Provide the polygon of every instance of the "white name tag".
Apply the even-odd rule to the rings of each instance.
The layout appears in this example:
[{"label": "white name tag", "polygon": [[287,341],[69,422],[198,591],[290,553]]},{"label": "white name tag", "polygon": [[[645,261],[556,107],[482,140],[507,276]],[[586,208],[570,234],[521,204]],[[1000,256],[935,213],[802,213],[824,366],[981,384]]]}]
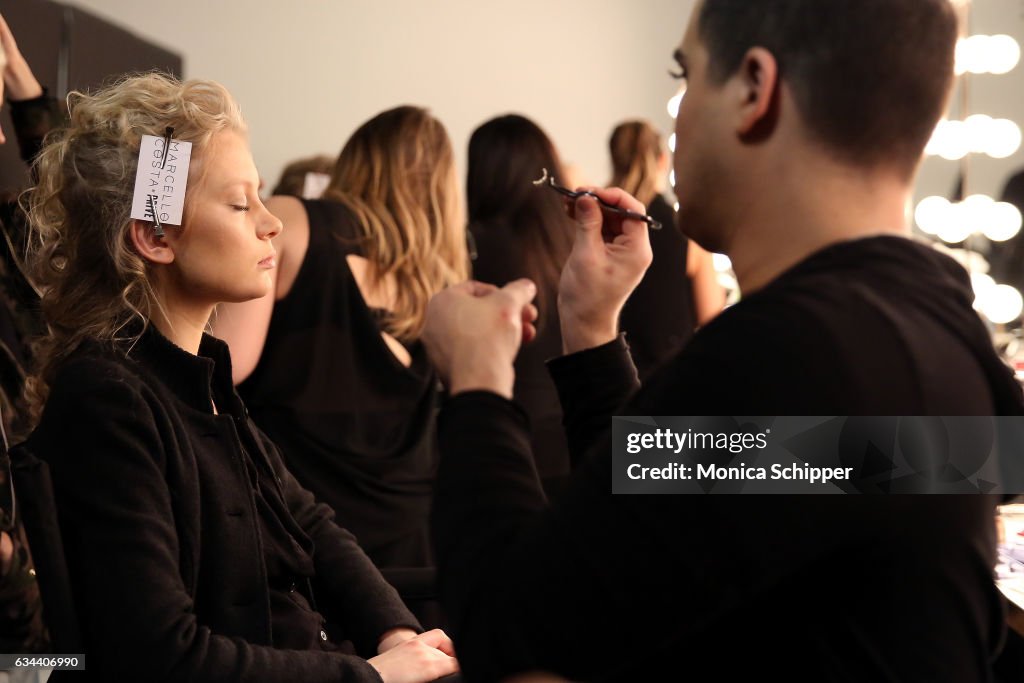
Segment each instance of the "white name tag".
[{"label": "white name tag", "polygon": [[164,150],[165,138],[146,135],[142,137],[131,215],[135,219],[153,221],[156,216],[161,224],[181,225],[192,143],[171,139],[168,150]]}]

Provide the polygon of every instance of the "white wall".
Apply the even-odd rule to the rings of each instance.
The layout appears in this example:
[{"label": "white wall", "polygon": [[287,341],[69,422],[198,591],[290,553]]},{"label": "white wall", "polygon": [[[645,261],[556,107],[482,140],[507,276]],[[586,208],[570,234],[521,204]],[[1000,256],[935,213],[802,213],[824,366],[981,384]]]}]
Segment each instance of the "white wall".
[{"label": "white wall", "polygon": [[[665,74],[694,3],[690,0],[431,0],[178,0],[166,6],[130,0],[71,0],[77,4],[185,55],[186,76],[212,78],[225,83],[240,101],[250,123],[255,159],[266,181],[273,184],[286,161],[315,153],[336,154],[353,129],[380,110],[406,103],[429,106],[447,126],[461,161],[471,131],[488,117],[512,111],[528,114],[549,132],[566,160],[579,166],[587,180],[600,184],[608,179],[606,139],[615,123],[627,117],[647,117],[668,134],[673,126],[664,107],[676,84]],[[1024,68],[1023,64],[1006,76],[972,76],[968,112],[1014,119],[1024,127]],[[1009,33],[1024,45],[1024,0],[973,0],[972,33]],[[1009,159],[969,158],[969,191],[997,195],[1007,177],[1024,164],[1024,149]],[[925,162],[916,196],[950,193],[961,165],[932,157]]]},{"label": "white wall", "polygon": [[254,154],[262,175],[272,186],[286,161],[316,153],[336,154],[355,127],[378,112],[404,103],[427,106],[446,124],[461,161],[472,130],[491,116],[514,111],[530,116],[548,131],[566,161],[576,164],[590,182],[603,183],[608,179],[607,138],[616,122],[628,117],[647,117],[668,134],[672,125],[665,106],[676,85],[666,74],[692,7],[692,0],[517,0],[511,3],[486,0],[185,0],[156,5],[135,0],[78,0],[74,3],[185,55],[185,76],[212,78],[225,84],[240,101],[250,125]]}]

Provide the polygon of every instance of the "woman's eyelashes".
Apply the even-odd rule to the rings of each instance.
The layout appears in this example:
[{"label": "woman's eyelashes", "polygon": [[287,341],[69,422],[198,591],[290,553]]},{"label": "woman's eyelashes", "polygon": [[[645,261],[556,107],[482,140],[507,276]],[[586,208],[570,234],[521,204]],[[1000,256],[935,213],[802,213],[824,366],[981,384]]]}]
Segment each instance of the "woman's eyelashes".
[{"label": "woman's eyelashes", "polygon": [[243,204],[231,204],[232,208],[238,211],[250,211],[250,206],[246,204],[242,203]]}]

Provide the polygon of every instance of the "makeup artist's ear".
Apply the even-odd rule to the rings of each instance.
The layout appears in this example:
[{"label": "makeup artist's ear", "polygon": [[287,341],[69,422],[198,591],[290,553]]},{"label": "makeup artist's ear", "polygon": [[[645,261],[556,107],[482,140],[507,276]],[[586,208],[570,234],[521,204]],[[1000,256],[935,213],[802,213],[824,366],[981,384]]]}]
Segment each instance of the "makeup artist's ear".
[{"label": "makeup artist's ear", "polygon": [[741,136],[753,133],[756,129],[764,127],[772,117],[772,106],[777,94],[779,83],[778,64],[773,54],[764,48],[754,47],[748,50],[732,80],[736,96],[736,129]]},{"label": "makeup artist's ear", "polygon": [[129,236],[135,249],[140,256],[149,262],[163,264],[168,264],[174,261],[174,252],[164,237],[158,236],[152,222],[133,219],[129,229]]}]

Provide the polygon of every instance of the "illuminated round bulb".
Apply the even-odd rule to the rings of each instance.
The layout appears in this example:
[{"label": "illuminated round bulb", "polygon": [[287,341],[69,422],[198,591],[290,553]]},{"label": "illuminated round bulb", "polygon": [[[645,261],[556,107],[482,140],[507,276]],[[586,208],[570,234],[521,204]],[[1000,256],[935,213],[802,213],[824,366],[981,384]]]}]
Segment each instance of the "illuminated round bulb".
[{"label": "illuminated round bulb", "polygon": [[966,240],[974,231],[972,225],[971,207],[965,207],[961,204],[953,204],[938,229],[936,234],[941,240],[950,244],[958,244]]},{"label": "illuminated round bulb", "polygon": [[963,123],[963,128],[966,138],[969,152],[981,153],[985,153],[990,149],[993,144],[993,120],[990,116],[983,114],[975,114],[966,118]]},{"label": "illuminated round bulb", "polygon": [[1022,215],[1018,208],[1011,203],[1003,202],[996,202],[989,209],[986,224],[982,227],[982,231],[987,238],[995,242],[1000,242],[1008,240],[1014,237],[1020,232],[1022,225]]},{"label": "illuminated round bulb", "polygon": [[1016,40],[1007,35],[995,35],[990,38],[988,45],[988,72],[998,75],[1006,74],[1017,66],[1021,56],[1020,46]]},{"label": "illuminated round bulb", "polygon": [[673,169],[669,174],[669,181],[670,185],[674,188],[676,185],[676,179],[675,172]]},{"label": "illuminated round bulb", "polygon": [[955,51],[955,75],[959,76],[966,73],[967,49],[965,42],[963,38],[957,40]]},{"label": "illuminated round bulb", "polygon": [[997,284],[993,278],[986,273],[971,273],[970,277],[973,291],[979,296],[987,294],[995,289]]},{"label": "illuminated round bulb", "polygon": [[925,149],[925,155],[939,155],[944,148],[945,141],[946,127],[948,122],[945,118],[938,122],[928,143]]},{"label": "illuminated round bulb", "polygon": [[680,206],[679,202],[675,202],[673,207],[675,212],[678,212],[680,207]]},{"label": "illuminated round bulb", "polygon": [[985,152],[991,157],[1001,159],[1011,156],[1020,148],[1022,140],[1022,134],[1018,125],[1009,119],[996,119],[989,124],[988,134],[985,140]]},{"label": "illuminated round bulb", "polygon": [[968,235],[982,232],[984,228],[990,221],[990,214],[995,203],[994,199],[986,195],[976,194],[965,198],[963,202],[957,205],[955,211],[959,213],[957,220],[969,231]]},{"label": "illuminated round bulb", "polygon": [[675,95],[668,101],[667,109],[669,114],[673,119],[677,117],[681,103],[686,91],[686,87],[684,83],[679,89]]},{"label": "illuminated round bulb", "polygon": [[954,120],[945,122],[940,137],[940,147],[938,154],[944,159],[951,161],[963,159],[971,150],[971,142],[965,122]]},{"label": "illuminated round bulb", "polygon": [[981,312],[992,322],[998,324],[1007,324],[1019,318],[1024,310],[1024,299],[1018,290],[1008,285],[998,285],[988,292],[981,305]]},{"label": "illuminated round bulb", "polygon": [[977,310],[981,310],[983,302],[988,301],[992,293],[997,285],[994,279],[990,276],[984,273],[973,273],[970,275],[973,290],[975,294],[974,307]]},{"label": "illuminated round bulb", "polygon": [[915,221],[919,228],[926,234],[935,235],[943,228],[951,210],[951,203],[942,196],[931,196],[923,199],[917,206],[915,212]]},{"label": "illuminated round bulb", "polygon": [[726,272],[730,271],[732,267],[731,260],[726,254],[713,253],[712,256],[714,269],[718,272]]},{"label": "illuminated round bulb", "polygon": [[672,133],[668,139],[668,147],[670,151],[674,152],[676,147],[676,134]]},{"label": "illuminated round bulb", "polygon": [[964,45],[962,50],[963,70],[973,74],[981,74],[987,72],[989,65],[991,37],[987,35],[975,35],[969,37],[964,40]]}]

